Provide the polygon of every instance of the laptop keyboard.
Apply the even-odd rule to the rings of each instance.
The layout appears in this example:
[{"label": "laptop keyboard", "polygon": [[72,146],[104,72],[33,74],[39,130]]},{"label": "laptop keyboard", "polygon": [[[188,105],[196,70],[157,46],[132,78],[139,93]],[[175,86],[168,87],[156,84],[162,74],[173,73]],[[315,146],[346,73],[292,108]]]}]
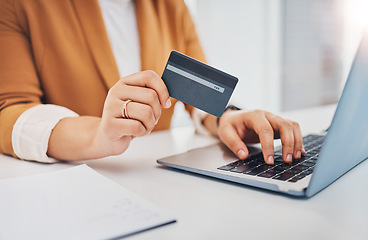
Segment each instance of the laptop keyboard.
[{"label": "laptop keyboard", "polygon": [[277,179],[282,181],[295,182],[311,174],[312,174],[314,168],[325,136],[321,135],[308,135],[303,138],[304,147],[307,153],[299,159],[293,159],[292,163],[284,163],[282,157],[282,150],[275,151],[274,158],[274,165],[267,165],[264,161],[262,153],[254,155],[244,160],[238,160],[218,168],[219,170],[228,171],[241,174],[245,174],[267,178]]}]

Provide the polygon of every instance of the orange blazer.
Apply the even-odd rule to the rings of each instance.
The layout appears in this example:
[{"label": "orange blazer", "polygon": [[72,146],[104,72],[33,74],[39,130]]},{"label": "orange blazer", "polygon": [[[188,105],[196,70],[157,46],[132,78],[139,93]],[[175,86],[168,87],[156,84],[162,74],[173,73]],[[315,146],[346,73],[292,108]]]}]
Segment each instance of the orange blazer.
[{"label": "orange blazer", "polygon": [[[82,115],[101,116],[105,98],[108,91],[120,78],[105,28],[101,12],[97,0],[0,0],[0,153],[15,155],[12,148],[11,136],[13,126],[20,115],[26,110],[38,104],[54,104],[66,107]],[[142,70],[154,70],[157,74],[161,75],[171,50],[175,49],[202,61],[205,61],[192,19],[184,2],[177,0],[136,0],[136,15],[140,40],[141,62]],[[169,110],[164,109],[156,130],[169,128],[173,110],[172,106]],[[185,106],[190,111],[191,107]]]}]

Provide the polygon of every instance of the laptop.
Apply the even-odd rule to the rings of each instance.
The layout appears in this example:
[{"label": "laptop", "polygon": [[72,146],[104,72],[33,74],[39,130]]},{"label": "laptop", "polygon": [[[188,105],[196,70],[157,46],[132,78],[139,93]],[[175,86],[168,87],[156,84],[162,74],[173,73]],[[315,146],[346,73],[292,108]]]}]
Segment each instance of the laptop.
[{"label": "laptop", "polygon": [[276,148],[275,155],[275,164],[271,166],[265,164],[262,154],[258,151],[252,154],[245,160],[240,160],[228,149],[222,143],[192,150],[187,152],[157,160],[159,164],[182,170],[242,184],[283,193],[295,196],[311,197],[325,188],[368,157],[368,38],[367,30],[362,39],[356,55],[330,127],[325,133],[309,135],[303,138],[304,146],[307,152],[300,160],[293,159],[292,164],[282,163],[281,150]]}]

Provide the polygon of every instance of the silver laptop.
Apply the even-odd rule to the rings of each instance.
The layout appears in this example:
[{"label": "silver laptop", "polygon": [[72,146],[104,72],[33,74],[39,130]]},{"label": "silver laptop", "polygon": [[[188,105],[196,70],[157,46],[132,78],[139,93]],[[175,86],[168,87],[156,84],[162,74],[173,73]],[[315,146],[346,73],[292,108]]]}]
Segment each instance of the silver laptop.
[{"label": "silver laptop", "polygon": [[261,153],[252,154],[245,160],[239,160],[222,144],[218,144],[193,150],[177,155],[164,158],[156,161],[160,164],[179,169],[225,180],[284,193],[289,195],[310,197],[322,190],[351,169],[363,161],[368,157],[368,35],[366,31],[360,44],[333,119],[328,131],[322,134],[308,135],[303,138],[304,146],[307,152],[300,160],[293,160],[292,164],[282,163],[281,149],[275,150],[275,164],[271,166],[265,164]]}]

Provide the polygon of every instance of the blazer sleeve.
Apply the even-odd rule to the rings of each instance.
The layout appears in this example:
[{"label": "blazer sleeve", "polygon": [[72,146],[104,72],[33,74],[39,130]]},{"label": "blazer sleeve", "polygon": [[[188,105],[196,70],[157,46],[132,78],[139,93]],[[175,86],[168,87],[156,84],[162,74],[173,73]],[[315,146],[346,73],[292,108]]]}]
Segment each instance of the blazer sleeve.
[{"label": "blazer sleeve", "polygon": [[36,105],[41,104],[42,93],[35,65],[32,54],[32,50],[29,35],[25,18],[20,15],[21,11],[16,10],[16,1],[4,0],[0,0],[0,153],[16,156],[13,150],[12,143],[12,133],[13,127],[16,121],[21,114],[28,109]]}]

